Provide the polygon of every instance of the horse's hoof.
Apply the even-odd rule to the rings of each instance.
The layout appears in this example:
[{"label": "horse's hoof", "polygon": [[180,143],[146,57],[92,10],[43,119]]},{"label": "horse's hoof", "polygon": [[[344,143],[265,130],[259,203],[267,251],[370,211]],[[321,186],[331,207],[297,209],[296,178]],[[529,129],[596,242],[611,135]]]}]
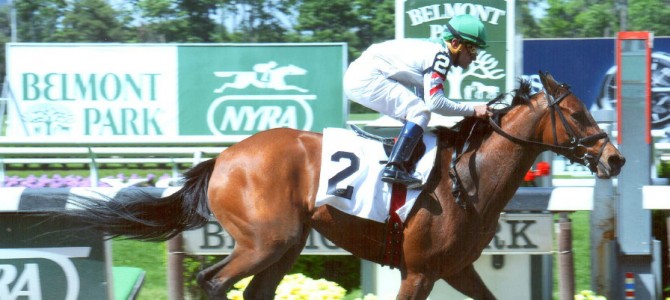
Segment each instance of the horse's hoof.
[{"label": "horse's hoof", "polygon": [[210,286],[212,285],[207,283],[209,282],[207,281],[203,272],[201,272],[196,275],[196,281],[198,285],[199,286],[203,289],[205,289],[206,286]]},{"label": "horse's hoof", "polygon": [[210,300],[228,300],[227,294],[227,290],[222,288],[221,286],[217,286],[213,284],[210,282],[206,282],[207,287],[203,287],[203,288],[206,292]]}]

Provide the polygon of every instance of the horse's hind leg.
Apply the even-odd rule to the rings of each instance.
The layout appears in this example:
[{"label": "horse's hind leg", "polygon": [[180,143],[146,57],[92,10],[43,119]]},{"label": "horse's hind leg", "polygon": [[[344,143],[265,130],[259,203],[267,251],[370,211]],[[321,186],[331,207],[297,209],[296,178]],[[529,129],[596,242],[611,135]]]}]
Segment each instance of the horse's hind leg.
[{"label": "horse's hind leg", "polygon": [[404,299],[409,300],[420,300],[427,299],[433,287],[435,281],[430,279],[423,274],[415,273],[411,273],[403,272],[401,284],[399,292],[397,296],[398,300]]},{"label": "horse's hind leg", "polygon": [[247,290],[250,295],[245,295],[245,299],[272,299],[277,285],[284,275],[290,268],[304,246],[306,239],[306,235],[301,234],[297,239],[288,238],[272,241],[265,236],[258,239],[248,239],[257,241],[251,244],[243,243],[237,243],[231,255],[222,261],[203,271],[198,275],[198,283],[207,293],[210,299],[227,299],[226,293],[237,281],[252,275],[256,275],[250,286]]},{"label": "horse's hind leg", "polygon": [[280,259],[272,265],[255,276],[246,289],[244,293],[244,300],[261,299],[274,299],[276,290],[280,282],[293,265],[301,253],[303,249],[310,231],[306,226],[303,230],[303,235],[300,242],[288,249]]},{"label": "horse's hind leg", "polygon": [[226,295],[227,293],[237,281],[260,272],[277,261],[280,256],[276,253],[272,253],[269,251],[256,251],[249,249],[236,248],[231,255],[221,262],[201,272],[202,276],[199,273],[198,280],[199,284],[206,292],[211,299],[228,299]]},{"label": "horse's hind leg", "polygon": [[219,287],[213,283],[211,280],[218,272],[235,257],[231,254],[222,260],[213,265],[208,267],[204,270],[199,272],[196,278],[198,285],[211,297],[213,292]]}]

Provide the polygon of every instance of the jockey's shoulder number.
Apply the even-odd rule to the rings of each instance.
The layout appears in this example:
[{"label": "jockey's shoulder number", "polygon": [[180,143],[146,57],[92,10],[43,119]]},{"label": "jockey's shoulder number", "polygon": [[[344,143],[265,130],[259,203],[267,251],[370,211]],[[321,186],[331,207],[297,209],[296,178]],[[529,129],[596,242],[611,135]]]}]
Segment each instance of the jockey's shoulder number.
[{"label": "jockey's shoulder number", "polygon": [[433,66],[432,67],[433,71],[438,73],[443,76],[447,76],[446,75],[449,69],[450,63],[450,59],[446,52],[442,51],[437,53],[433,62]]}]

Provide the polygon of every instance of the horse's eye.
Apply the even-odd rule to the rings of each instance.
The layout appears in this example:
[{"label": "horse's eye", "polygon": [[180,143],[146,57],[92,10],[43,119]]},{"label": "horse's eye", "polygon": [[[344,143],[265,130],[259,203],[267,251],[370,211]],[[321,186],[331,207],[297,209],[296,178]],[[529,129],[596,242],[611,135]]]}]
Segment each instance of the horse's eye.
[{"label": "horse's eye", "polygon": [[588,119],[584,111],[579,111],[572,114],[571,113],[571,118],[575,120],[577,123],[582,124],[588,124]]}]

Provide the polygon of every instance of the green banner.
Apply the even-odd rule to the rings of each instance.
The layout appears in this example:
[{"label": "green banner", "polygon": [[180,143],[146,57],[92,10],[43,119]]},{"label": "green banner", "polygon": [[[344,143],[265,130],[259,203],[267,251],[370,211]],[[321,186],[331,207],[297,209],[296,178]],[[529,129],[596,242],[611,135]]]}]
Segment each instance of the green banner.
[{"label": "green banner", "polygon": [[464,14],[470,14],[479,18],[485,25],[489,47],[482,50],[475,61],[466,70],[456,67],[451,68],[447,77],[448,83],[445,87],[445,93],[449,99],[460,101],[485,101],[495,98],[500,93],[512,89],[513,85],[513,62],[510,58],[514,43],[513,1],[491,0],[474,0],[467,2],[424,0],[411,0],[403,1],[397,0],[397,19],[398,37],[413,38],[438,38],[446,28],[446,23],[454,16]]},{"label": "green banner", "polygon": [[290,47],[283,45],[273,45],[261,46],[256,45],[220,47],[180,47],[178,52],[179,78],[179,132],[183,135],[248,135],[256,132],[279,127],[288,127],[306,130],[319,131],[326,127],[340,127],[344,125],[345,111],[342,88],[343,66],[343,44],[317,45]]},{"label": "green banner", "polygon": [[87,230],[67,230],[74,228],[81,228],[81,224],[73,222],[54,221],[48,217],[42,217],[13,213],[11,214],[0,214],[0,223],[3,233],[0,237],[0,299],[36,299],[51,300],[108,299],[110,283],[107,278],[103,235]]}]

